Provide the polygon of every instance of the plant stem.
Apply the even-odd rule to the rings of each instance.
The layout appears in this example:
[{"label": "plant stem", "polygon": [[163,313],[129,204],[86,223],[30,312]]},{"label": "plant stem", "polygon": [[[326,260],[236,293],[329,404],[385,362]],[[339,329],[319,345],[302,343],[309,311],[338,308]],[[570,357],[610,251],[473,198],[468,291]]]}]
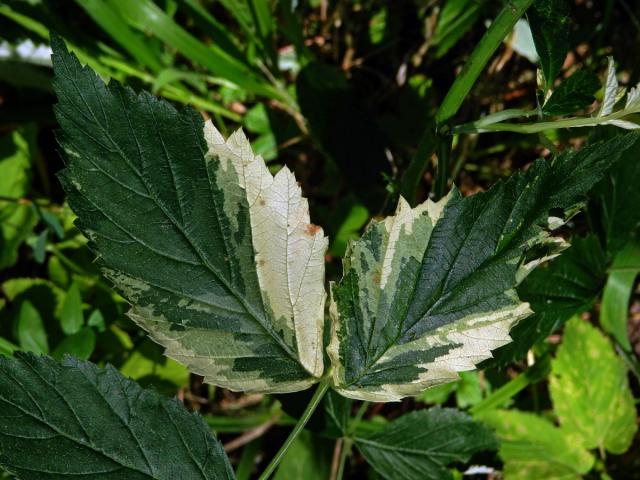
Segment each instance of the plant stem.
[{"label": "plant stem", "polygon": [[350,454],[354,441],[355,430],[361,421],[369,406],[369,401],[363,401],[358,410],[356,415],[350,423],[347,434],[343,439],[339,468],[336,476],[336,480],[340,480],[343,478],[346,461]]},{"label": "plant stem", "polygon": [[[429,160],[437,147],[437,138],[436,134],[457,112],[482,71],[498,47],[513,28],[516,22],[533,2],[533,0],[511,0],[506,2],[503,8],[475,48],[462,70],[455,80],[445,97],[436,114],[435,123],[431,122],[426,128],[420,141],[418,150],[412,160],[404,176],[401,193],[411,204],[415,204],[415,191],[425,170]],[[440,162],[438,168],[448,171],[448,161]]]},{"label": "plant stem", "polygon": [[318,406],[329,387],[329,381],[324,379],[318,386],[314,394],[294,428],[285,442],[259,478],[259,480],[267,480],[275,470],[282,459],[294,441],[305,426]]},{"label": "plant stem", "polygon": [[457,112],[482,71],[504,39],[512,30],[518,20],[533,2],[533,0],[511,0],[506,2],[503,8],[475,48],[462,70],[449,90],[436,115],[436,125],[442,125],[452,118]]}]

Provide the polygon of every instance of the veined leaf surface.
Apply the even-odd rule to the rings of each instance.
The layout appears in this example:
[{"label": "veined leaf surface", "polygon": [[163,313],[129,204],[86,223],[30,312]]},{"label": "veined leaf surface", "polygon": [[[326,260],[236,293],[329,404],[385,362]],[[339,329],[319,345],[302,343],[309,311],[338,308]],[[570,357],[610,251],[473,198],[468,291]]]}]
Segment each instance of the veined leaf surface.
[{"label": "veined leaf surface", "polygon": [[[562,224],[565,216],[571,214],[582,196],[637,137],[628,135],[570,153],[565,153],[552,161],[537,160],[526,173],[518,173],[484,193],[464,198],[455,189],[437,204],[429,201],[413,209],[401,199],[395,216],[371,224],[361,239],[350,246],[344,260],[345,273],[341,282],[332,286],[332,338],[328,353],[332,359],[334,386],[344,395],[354,398],[378,401],[390,401],[417,394],[428,387],[457,379],[457,372],[473,369],[476,364],[492,355],[490,351],[509,342],[510,327],[531,313],[530,305],[519,300],[515,288],[534,267],[566,246],[562,239],[549,236],[548,229]],[[549,215],[552,208],[564,211],[561,218]]]},{"label": "veined leaf surface", "polygon": [[53,38],[55,87],[59,100],[55,111],[62,129],[58,136],[68,161],[60,177],[72,208],[78,216],[77,226],[87,236],[105,275],[132,305],[129,315],[166,349],[166,354],[204,376],[206,381],[236,390],[271,392],[286,392],[305,389],[323,373],[322,332],[324,312],[324,253],[328,245],[321,229],[309,223],[308,206],[292,173],[286,167],[272,177],[261,158],[254,156],[245,135],[238,131],[225,141],[217,130],[192,109],[180,110],[144,92],[138,95],[112,81],[108,86],[67,51],[61,39]]},{"label": "veined leaf surface", "polygon": [[165,398],[151,390],[145,390],[110,366],[105,369],[67,356],[60,364],[49,357],[19,353],[13,358],[0,358],[0,465],[23,480],[88,478],[104,480],[175,480],[232,480],[234,475],[223,448],[199,416],[188,412],[177,400]]}]

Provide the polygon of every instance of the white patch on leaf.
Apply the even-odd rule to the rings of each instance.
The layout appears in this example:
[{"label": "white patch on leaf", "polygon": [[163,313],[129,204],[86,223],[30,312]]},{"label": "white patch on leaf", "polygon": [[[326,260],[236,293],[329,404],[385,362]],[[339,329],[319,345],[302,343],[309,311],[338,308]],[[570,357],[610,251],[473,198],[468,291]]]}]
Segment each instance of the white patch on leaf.
[{"label": "white patch on leaf", "polygon": [[234,168],[246,195],[250,210],[250,218],[257,273],[265,302],[271,309],[276,322],[285,322],[294,333],[300,362],[313,376],[320,377],[323,372],[322,334],[324,319],[324,307],[326,295],[324,288],[324,256],[328,246],[328,241],[321,228],[310,223],[308,203],[293,175],[286,166],[272,177],[262,157],[254,155],[249,142],[241,130],[232,134],[226,142],[210,121],[205,123],[205,135],[210,153]]}]

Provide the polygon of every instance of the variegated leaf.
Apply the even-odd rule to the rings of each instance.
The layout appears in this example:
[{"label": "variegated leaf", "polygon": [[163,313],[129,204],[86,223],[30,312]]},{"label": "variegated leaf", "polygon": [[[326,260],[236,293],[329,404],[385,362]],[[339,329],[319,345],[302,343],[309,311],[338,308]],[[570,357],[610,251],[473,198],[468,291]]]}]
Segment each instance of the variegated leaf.
[{"label": "variegated leaf", "polygon": [[113,81],[108,86],[67,51],[60,39],[54,39],[55,89],[59,99],[55,112],[62,128],[59,139],[68,160],[60,178],[78,219],[77,225],[89,239],[103,272],[132,306],[129,315],[166,349],[166,354],[184,364],[211,383],[236,390],[271,392],[287,392],[307,388],[323,374],[324,254],[328,244],[320,228],[310,224],[308,206],[292,173],[284,167],[274,178],[259,155],[255,157],[245,136],[237,131],[226,142],[213,126],[192,109],[178,110],[144,92],[138,95]]},{"label": "variegated leaf", "polygon": [[[529,305],[519,300],[515,288],[533,267],[554,255],[566,245],[562,239],[549,236],[548,229],[559,226],[574,209],[580,197],[637,137],[628,135],[580,151],[562,155],[551,162],[537,160],[526,173],[517,174],[484,193],[462,198],[456,189],[437,204],[429,201],[413,209],[401,199],[395,216],[371,224],[361,239],[350,246],[344,260],[345,277],[332,287],[332,336],[329,352],[332,361],[334,387],[344,395],[354,398],[378,401],[390,401],[417,394],[428,387],[457,379],[457,372],[473,369],[477,363],[490,357],[492,350],[510,341],[509,330],[513,324],[531,313]],[[560,218],[549,216],[552,209],[564,210],[565,214]]]}]

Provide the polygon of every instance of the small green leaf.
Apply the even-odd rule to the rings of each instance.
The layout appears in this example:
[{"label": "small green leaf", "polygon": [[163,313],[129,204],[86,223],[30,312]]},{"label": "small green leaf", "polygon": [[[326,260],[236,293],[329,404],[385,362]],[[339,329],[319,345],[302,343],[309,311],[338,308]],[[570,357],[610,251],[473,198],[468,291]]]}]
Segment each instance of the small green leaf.
[{"label": "small green leaf", "polygon": [[406,414],[386,425],[380,430],[368,436],[356,438],[356,445],[366,459],[382,477],[392,480],[452,480],[453,476],[446,466],[454,462],[467,462],[475,453],[494,449],[496,445],[495,439],[488,428],[481,424],[475,422],[467,415],[453,409],[442,409],[438,407],[428,410],[420,410]]},{"label": "small green leaf", "polygon": [[4,338],[0,337],[0,355],[9,356],[9,357],[13,355],[14,353],[20,349],[20,347],[16,345]]},{"label": "small green leaf", "polygon": [[30,301],[24,300],[21,305],[18,314],[16,328],[18,341],[22,350],[38,353],[47,354],[49,350],[47,335],[40,314]]},{"label": "small green leaf", "polygon": [[53,357],[58,360],[62,359],[66,353],[82,360],[86,360],[89,359],[95,347],[96,342],[96,338],[95,334],[91,328],[85,327],[80,330],[76,333],[68,336],[63,339],[54,350],[52,354]]},{"label": "small green leaf", "polygon": [[504,462],[504,477],[508,480],[530,480],[535,479],[558,480],[581,480],[582,476],[591,470],[594,464],[594,457],[569,435],[546,420],[532,414],[516,411],[492,410],[481,415],[480,419],[495,429],[500,443],[499,455]]},{"label": "small green leaf", "polygon": [[603,294],[600,313],[600,324],[605,331],[611,334],[624,350],[630,351],[631,347],[628,334],[629,304],[635,281],[640,271],[640,244],[637,240],[628,243],[626,247],[619,251],[614,258]]},{"label": "small green leaf", "polygon": [[540,59],[540,64],[545,76],[546,90],[552,89],[555,79],[562,68],[569,46],[569,5],[567,0],[536,0],[527,12],[537,52]]},{"label": "small green leaf", "polygon": [[40,209],[39,212],[41,218],[50,230],[54,232],[59,239],[64,238],[64,230],[58,217],[46,210]]},{"label": "small green leaf", "polygon": [[595,328],[587,322],[575,317],[566,324],[562,343],[552,364],[552,374],[550,378],[550,392],[556,414],[564,431],[572,435],[587,449],[598,448],[616,454],[623,454],[630,445],[637,430],[636,413],[633,395],[629,388],[626,369],[623,360],[617,356],[608,340]]},{"label": "small green leaf", "polygon": [[36,262],[41,264],[44,263],[46,256],[46,246],[48,238],[49,233],[49,229],[46,228],[37,236],[35,244],[33,246],[34,258]]},{"label": "small green leaf", "polygon": [[105,321],[101,311],[97,309],[92,312],[87,321],[87,325],[94,327],[100,332],[104,332],[106,327],[105,326]]},{"label": "small green leaf", "polygon": [[129,356],[123,365],[120,366],[119,371],[124,375],[138,382],[143,386],[152,386],[166,394],[175,394],[176,390],[188,385],[189,373],[187,369],[182,365],[173,360],[162,355],[162,348],[147,338]]},{"label": "small green leaf", "polygon": [[164,398],[152,390],[144,390],[134,382],[123,377],[112,366],[102,370],[93,364],[66,357],[60,364],[50,358],[18,353],[15,358],[0,358],[0,465],[23,480],[39,480],[45,478],[77,478],[81,476],[108,480],[145,478],[161,480],[190,479],[233,480],[233,473],[221,446],[198,415],[187,412],[177,400]]},{"label": "small green leaf", "polygon": [[28,237],[37,222],[37,218],[34,209],[28,205],[20,204],[19,200],[29,194],[31,175],[31,157],[28,137],[31,132],[18,129],[10,134],[0,137],[0,186],[0,196],[16,199],[12,201],[0,200],[0,270],[13,265],[17,260],[19,247]]},{"label": "small green leaf", "polygon": [[600,89],[600,83],[598,77],[594,74],[586,70],[580,70],[570,77],[563,81],[560,85],[552,94],[543,107],[543,113],[550,115],[563,115],[570,114],[587,107],[592,104],[595,100],[594,94]]},{"label": "small green leaf", "polygon": [[48,275],[52,282],[58,287],[66,289],[69,283],[69,273],[56,256],[50,256],[47,266]]},{"label": "small green leaf", "polygon": [[84,324],[84,319],[82,307],[82,300],[78,284],[74,280],[66,294],[61,308],[60,317],[61,328],[65,334],[70,335],[78,333]]}]

